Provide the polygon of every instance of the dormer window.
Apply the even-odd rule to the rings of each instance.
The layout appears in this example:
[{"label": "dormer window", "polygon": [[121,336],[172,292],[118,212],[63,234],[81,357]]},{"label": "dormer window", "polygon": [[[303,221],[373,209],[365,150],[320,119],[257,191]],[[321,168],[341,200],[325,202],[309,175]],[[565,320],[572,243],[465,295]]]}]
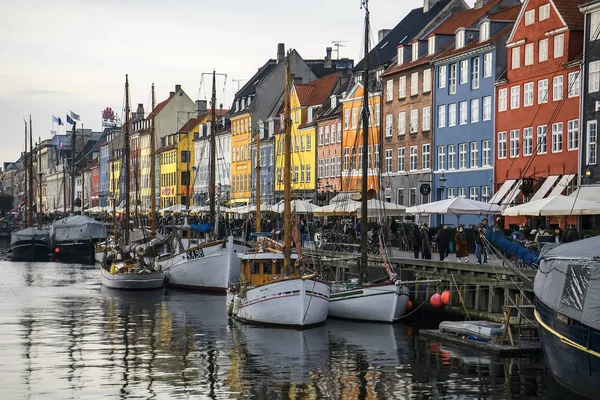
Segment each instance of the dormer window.
[{"label": "dormer window", "polygon": [[245,99],[246,100],[245,98],[241,100],[241,108],[242,110],[245,109],[246,103]]},{"label": "dormer window", "polygon": [[428,39],[428,55],[433,55],[435,52],[435,36],[433,36]]},{"label": "dormer window", "polygon": [[308,123],[312,122],[313,118],[313,113],[314,109],[311,107],[308,108],[307,119],[307,123]]},{"label": "dormer window", "polygon": [[281,128],[282,132],[285,128],[285,115],[283,112],[282,114],[280,114]]},{"label": "dormer window", "polygon": [[236,112],[240,110],[240,100],[238,100],[240,99],[236,100],[236,110],[235,110]]},{"label": "dormer window", "polygon": [[260,138],[261,140],[265,138],[264,131],[264,122],[261,120],[258,121],[258,122]]},{"label": "dormer window", "polygon": [[418,51],[418,42],[416,42],[412,44],[412,61],[416,61],[417,60],[419,56]]},{"label": "dormer window", "polygon": [[247,103],[249,107],[252,101],[252,97],[248,97],[248,100]]},{"label": "dormer window", "polygon": [[402,65],[404,57],[404,47],[403,45],[399,45],[397,49],[397,63],[398,65]]},{"label": "dormer window", "polygon": [[480,28],[480,42],[482,42],[486,41],[490,39],[490,23],[491,22],[487,21],[483,23]]},{"label": "dormer window", "polygon": [[337,96],[333,95],[330,97],[331,105],[331,109],[334,110],[337,106]]},{"label": "dormer window", "polygon": [[459,30],[456,35],[456,49],[459,49],[464,47],[465,45],[465,31],[463,30]]},{"label": "dormer window", "polygon": [[271,117],[268,121],[268,131],[271,136],[274,132],[274,121]]}]

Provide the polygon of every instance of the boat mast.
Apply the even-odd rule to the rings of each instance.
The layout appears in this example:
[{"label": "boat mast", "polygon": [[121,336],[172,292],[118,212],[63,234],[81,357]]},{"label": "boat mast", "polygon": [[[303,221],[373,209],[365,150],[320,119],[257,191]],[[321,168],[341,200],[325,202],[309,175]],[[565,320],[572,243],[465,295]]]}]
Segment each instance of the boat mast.
[{"label": "boat mast", "polygon": [[151,161],[150,163],[151,167],[150,175],[151,183],[151,237],[154,239],[156,236],[156,183],[155,158],[155,126],[154,122],[155,118],[155,114],[154,110],[155,106],[155,98],[154,83],[152,83],[152,108],[151,131],[150,143]]},{"label": "boat mast", "polygon": [[32,118],[30,114],[29,129],[29,148],[30,154],[28,160],[28,180],[29,184],[28,191],[28,227],[33,227],[33,201],[34,197],[33,182],[33,156],[32,133]]},{"label": "boat mast", "polygon": [[292,228],[291,223],[291,151],[291,128],[290,80],[290,61],[288,55],[285,66],[286,70],[285,79],[285,107],[284,132],[284,220],[284,268],[285,274],[290,274],[292,270],[291,259],[291,232]]},{"label": "boat mast", "polygon": [[76,138],[76,122],[77,121],[73,120],[73,124],[71,154],[72,157],[71,162],[70,180],[71,184],[70,189],[70,213],[73,214],[74,212],[75,188],[75,168],[76,162],[75,164]]},{"label": "boat mast", "polygon": [[259,129],[256,134],[256,158],[255,156],[256,164],[256,186],[255,190],[256,200],[256,232],[262,232],[261,225],[261,188],[260,179],[261,181],[260,173],[261,165],[260,142],[260,135],[261,133]]},{"label": "boat mast", "polygon": [[218,236],[219,228],[216,224],[216,212],[215,208],[216,198],[216,143],[216,73],[213,69],[212,80],[211,114],[210,150],[209,165],[210,174],[209,181],[209,223],[213,225]]},{"label": "boat mast", "polygon": [[63,190],[63,214],[66,215],[67,209],[67,199],[66,178],[66,156],[65,158],[63,153],[62,164],[62,174],[63,180],[62,178]]},{"label": "boat mast", "polygon": [[118,244],[118,231],[117,227],[116,206],[117,199],[116,194],[116,190],[119,180],[115,180],[115,165],[114,142],[114,137],[113,139],[113,143],[111,143],[111,148],[110,152],[111,156],[111,178],[113,189],[112,197],[113,201],[113,220],[114,242]]},{"label": "boat mast", "polygon": [[369,17],[368,0],[362,0],[361,6],[365,8],[365,24],[364,47],[363,94],[362,123],[363,145],[362,169],[361,206],[361,259],[359,271],[359,283],[364,283],[366,276],[368,257],[367,246],[368,224],[367,196],[368,188],[368,162],[369,158],[368,149],[368,131],[369,113],[368,102],[369,98],[368,83],[369,37]]},{"label": "boat mast", "polygon": [[24,181],[25,185],[24,192],[25,200],[24,204],[25,206],[25,210],[23,216],[24,223],[26,217],[28,214],[29,205],[28,192],[28,163],[27,150],[27,146],[28,138],[27,140],[28,128],[27,122],[24,117],[25,133],[25,148],[23,158],[25,177]]},{"label": "boat mast", "polygon": [[82,143],[81,148],[81,180],[82,184],[81,185],[82,189],[81,200],[81,212],[82,216],[84,214],[85,196],[85,179],[84,156],[85,145],[84,130],[84,125],[82,121],[81,128],[81,139]]},{"label": "boat mast", "polygon": [[39,142],[38,149],[38,178],[39,194],[38,217],[38,224],[39,228],[42,228],[43,221],[42,218],[42,174],[41,159],[42,161],[41,154],[41,139],[40,137],[38,144]]},{"label": "boat mast", "polygon": [[129,197],[130,181],[130,155],[129,132],[129,115],[130,111],[129,106],[129,89],[128,76],[126,73],[125,94],[125,123],[124,146],[124,152],[123,156],[125,160],[125,209],[125,218],[124,241],[125,245],[129,245],[129,226],[130,214],[129,205],[130,201]]}]

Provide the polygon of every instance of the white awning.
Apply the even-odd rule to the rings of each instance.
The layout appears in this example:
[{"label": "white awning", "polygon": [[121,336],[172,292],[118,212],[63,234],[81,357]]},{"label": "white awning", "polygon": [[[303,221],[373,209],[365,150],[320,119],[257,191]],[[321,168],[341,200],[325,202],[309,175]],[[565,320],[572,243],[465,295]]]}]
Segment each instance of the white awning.
[{"label": "white awning", "polygon": [[530,202],[540,200],[544,198],[548,192],[552,187],[559,177],[559,175],[551,175],[553,176],[548,176],[542,185],[536,192],[532,198],[531,197]]},{"label": "white awning", "polygon": [[600,186],[596,185],[582,185],[574,192],[569,197],[575,197],[583,199],[588,200],[596,201],[600,196]]},{"label": "white awning", "polygon": [[501,187],[494,195],[489,201],[489,203],[495,204],[499,204],[504,197],[509,191],[517,180],[513,179],[512,179],[505,181],[503,185]]},{"label": "white awning", "polygon": [[514,201],[521,191],[522,183],[520,179],[512,188],[506,197],[500,204],[503,205],[509,205]]},{"label": "white awning", "polygon": [[562,194],[562,193],[566,188],[575,176],[575,174],[568,174],[562,176],[558,183],[554,188],[550,194],[549,197],[550,197]]}]

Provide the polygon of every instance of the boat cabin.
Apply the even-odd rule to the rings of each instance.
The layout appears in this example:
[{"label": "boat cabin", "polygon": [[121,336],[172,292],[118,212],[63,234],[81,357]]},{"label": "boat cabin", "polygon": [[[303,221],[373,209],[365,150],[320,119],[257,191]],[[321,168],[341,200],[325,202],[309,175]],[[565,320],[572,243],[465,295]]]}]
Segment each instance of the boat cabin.
[{"label": "boat cabin", "polygon": [[[257,251],[255,252],[248,252],[240,256],[242,263],[242,273],[246,280],[253,286],[257,286],[275,281],[283,278],[282,274],[284,263],[284,258],[283,254],[263,251]],[[291,278],[299,278],[299,268],[292,265],[292,269]],[[292,264],[298,258],[297,254],[292,254]]]}]

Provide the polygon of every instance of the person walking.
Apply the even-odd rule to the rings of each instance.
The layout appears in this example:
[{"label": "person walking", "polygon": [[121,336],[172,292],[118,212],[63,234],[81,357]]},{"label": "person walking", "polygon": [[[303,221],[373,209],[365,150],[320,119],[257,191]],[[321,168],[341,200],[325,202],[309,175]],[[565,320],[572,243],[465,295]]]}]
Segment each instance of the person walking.
[{"label": "person walking", "polygon": [[422,259],[431,259],[431,245],[428,225],[429,224],[425,223],[422,226],[421,230],[421,234],[422,242],[421,247]]},{"label": "person walking", "polygon": [[412,246],[414,255],[414,258],[418,259],[421,247],[422,242],[421,233],[416,223],[413,227],[413,229],[411,237]]},{"label": "person walking", "polygon": [[456,250],[456,256],[458,262],[463,262],[467,263],[469,262],[466,236],[464,232],[464,228],[461,224],[458,228],[457,232],[455,236]]},{"label": "person walking", "polygon": [[447,230],[449,225],[445,224],[437,231],[437,241],[439,256],[440,261],[445,261],[449,250],[449,245],[450,239],[449,234]]},{"label": "person walking", "polygon": [[480,224],[477,228],[475,238],[476,250],[477,264],[482,265],[482,254],[483,256],[483,264],[487,264],[487,249],[485,246],[485,239],[486,233],[484,225]]}]

